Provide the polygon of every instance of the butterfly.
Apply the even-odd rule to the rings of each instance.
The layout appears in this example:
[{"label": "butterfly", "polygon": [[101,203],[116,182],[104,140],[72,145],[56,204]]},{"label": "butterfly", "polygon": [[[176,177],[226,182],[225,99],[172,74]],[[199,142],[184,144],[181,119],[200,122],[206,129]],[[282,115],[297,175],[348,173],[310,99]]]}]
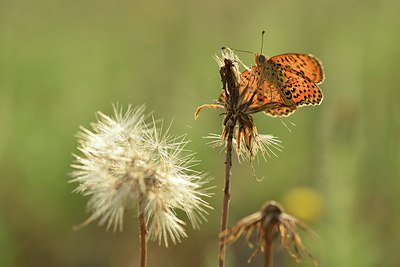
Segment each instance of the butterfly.
[{"label": "butterfly", "polygon": [[268,103],[275,103],[262,111],[271,116],[287,116],[294,112],[299,107],[309,105],[319,105],[323,99],[323,95],[318,85],[322,83],[324,79],[324,73],[322,63],[314,56],[310,54],[303,54],[291,53],[279,55],[269,58],[260,53],[255,53],[255,65],[241,73],[241,92],[245,91],[249,96],[253,98],[250,107],[254,108],[264,106]]},{"label": "butterfly", "polygon": [[237,138],[237,150],[240,151],[240,143],[243,136],[245,145],[252,156],[253,154],[253,145],[257,135],[257,131],[251,115],[262,111],[268,115],[273,116],[288,116],[300,107],[307,105],[317,105],[321,103],[323,96],[318,84],[322,83],[324,79],[324,74],[322,65],[316,57],[308,54],[297,54],[293,53],[280,55],[267,59],[263,54],[259,53],[255,54],[255,65],[241,73],[239,70],[239,64],[244,65],[231,49],[223,48],[222,57],[214,57],[220,67],[220,73],[222,84],[222,91],[217,101],[213,104],[206,104],[198,107],[195,113],[195,118],[197,118],[200,111],[205,108],[219,109],[224,110],[225,117],[223,122],[224,128],[221,140],[224,141],[228,138],[229,127],[237,127],[236,140]]},{"label": "butterfly", "polygon": [[[221,52],[222,58],[216,55],[215,58],[220,68],[220,73],[222,85],[222,91],[217,101],[213,104],[205,104],[198,107],[195,113],[196,120],[201,110],[205,108],[219,109],[224,111],[223,129],[221,137],[221,144],[228,140],[234,135],[236,142],[236,149],[239,156],[243,144],[250,161],[253,159],[257,151],[262,151],[272,143],[271,138],[260,137],[257,131],[256,126],[251,115],[261,111],[274,109],[276,105],[281,105],[277,102],[267,102],[258,106],[253,104],[255,94],[249,92],[250,87],[243,86],[243,80],[239,68],[240,60],[230,49],[226,49]],[[253,75],[251,79],[255,77]]]}]

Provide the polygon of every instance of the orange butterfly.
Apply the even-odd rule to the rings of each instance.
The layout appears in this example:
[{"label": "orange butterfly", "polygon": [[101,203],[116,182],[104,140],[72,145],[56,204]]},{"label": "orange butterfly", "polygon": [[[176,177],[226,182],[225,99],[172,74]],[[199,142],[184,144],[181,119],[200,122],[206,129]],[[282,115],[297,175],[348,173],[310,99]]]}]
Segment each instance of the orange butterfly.
[{"label": "orange butterfly", "polygon": [[293,53],[278,55],[268,59],[262,54],[257,53],[255,56],[256,65],[252,66],[250,70],[244,71],[241,75],[242,81],[241,90],[247,90],[249,94],[255,95],[251,106],[261,106],[271,102],[276,102],[280,103],[269,109],[264,110],[265,113],[272,116],[286,116],[295,111],[298,107],[308,105],[316,105],[320,104],[323,98],[322,92],[317,85],[322,83],[324,79],[324,74],[321,62],[315,56],[308,54],[297,54]]},{"label": "orange butterfly", "polygon": [[[268,59],[262,54],[256,53],[255,58],[256,65],[240,74],[240,95],[242,95],[244,102],[250,102],[249,109],[258,111],[262,111],[271,116],[287,116],[294,112],[298,107],[309,105],[316,105],[320,104],[323,98],[322,92],[317,85],[322,83],[324,79],[324,74],[322,64],[317,58],[309,54],[297,54],[293,53],[278,55]],[[223,90],[218,102],[223,103],[226,96]]]},{"label": "orange butterfly", "polygon": [[255,65],[241,73],[239,71],[239,66],[240,60],[229,48],[225,48],[222,54],[222,58],[215,56],[220,68],[221,80],[223,84],[222,91],[218,100],[213,104],[206,104],[198,107],[195,113],[195,118],[197,118],[200,111],[205,108],[221,109],[225,111],[224,128],[222,140],[226,140],[228,131],[228,126],[238,126],[236,135],[238,150],[240,149],[241,136],[245,137],[246,146],[252,155],[252,141],[257,135],[256,127],[250,115],[262,111],[268,115],[273,116],[287,116],[294,112],[298,107],[309,105],[317,105],[321,103],[323,96],[321,91],[317,85],[323,82],[324,76],[322,65],[316,57],[308,54],[297,54],[293,53],[280,55],[267,59],[264,55],[257,53],[255,56]]}]

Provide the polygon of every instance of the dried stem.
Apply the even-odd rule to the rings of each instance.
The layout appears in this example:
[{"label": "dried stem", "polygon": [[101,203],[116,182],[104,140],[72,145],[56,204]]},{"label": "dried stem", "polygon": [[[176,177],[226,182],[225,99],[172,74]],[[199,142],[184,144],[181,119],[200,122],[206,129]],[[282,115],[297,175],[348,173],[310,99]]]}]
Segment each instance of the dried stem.
[{"label": "dried stem", "polygon": [[138,217],[140,232],[139,231],[140,239],[140,267],[146,267],[147,265],[147,228],[145,220],[144,208],[144,204],[142,198],[140,198],[139,201],[139,212]]},{"label": "dried stem", "polygon": [[272,227],[267,227],[266,232],[265,230],[264,244],[263,248],[264,252],[264,267],[271,267],[272,265],[272,253],[273,243],[272,232],[267,229]]},{"label": "dried stem", "polygon": [[[223,233],[227,228],[228,216],[230,196],[230,180],[232,161],[231,163],[232,157],[232,148],[233,138],[234,124],[232,121],[228,121],[230,124],[228,128],[228,132],[226,152],[225,171],[225,177],[224,194],[221,221],[220,233]],[[218,256],[219,260],[219,267],[224,267],[225,255],[225,239],[226,239],[225,235],[221,235],[220,239]]]}]

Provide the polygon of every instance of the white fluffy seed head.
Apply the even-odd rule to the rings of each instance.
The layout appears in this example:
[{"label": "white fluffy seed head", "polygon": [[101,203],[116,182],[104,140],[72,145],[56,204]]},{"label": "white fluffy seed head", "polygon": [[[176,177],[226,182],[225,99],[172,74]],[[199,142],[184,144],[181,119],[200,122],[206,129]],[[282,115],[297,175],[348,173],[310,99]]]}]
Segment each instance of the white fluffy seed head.
[{"label": "white fluffy seed head", "polygon": [[144,204],[150,238],[162,241],[167,245],[169,238],[174,243],[180,241],[182,237],[186,237],[184,229],[185,222],[176,216],[176,209],[183,210],[187,215],[193,227],[198,227],[207,213],[206,209],[210,207],[204,199],[209,196],[203,187],[206,182],[202,173],[191,170],[196,163],[192,153],[184,148],[188,142],[184,136],[174,136],[162,131],[162,123],[152,120],[148,123],[145,122],[144,107],[142,106],[133,109],[129,107],[124,114],[121,108],[114,108],[114,116],[111,117],[99,112],[97,122],[93,123],[91,130],[82,127],[78,136],[78,149],[83,155],[75,155],[76,160],[72,166],[74,170],[71,174],[72,178],[71,182],[80,183],[74,191],[91,197],[88,202],[88,209],[92,214],[85,224],[99,219],[99,224],[107,224],[107,228],[122,229],[124,212],[128,209],[137,207],[140,200]]}]

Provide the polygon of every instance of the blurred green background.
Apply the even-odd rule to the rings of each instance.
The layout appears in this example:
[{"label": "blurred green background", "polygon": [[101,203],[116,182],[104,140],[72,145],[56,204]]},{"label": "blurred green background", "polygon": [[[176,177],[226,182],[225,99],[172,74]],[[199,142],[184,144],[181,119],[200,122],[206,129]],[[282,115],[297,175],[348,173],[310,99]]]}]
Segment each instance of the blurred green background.
[{"label": "blurred green background", "polygon": [[[279,119],[256,115],[255,120],[260,133],[270,133],[279,137],[285,147],[279,157],[255,164],[259,176],[266,176],[261,183],[252,178],[249,165],[233,162],[232,195],[229,225],[255,211],[267,200],[273,199],[283,203],[289,212],[301,218],[319,234],[317,239],[302,233],[306,245],[320,261],[321,266],[400,266],[399,248],[400,244],[400,138],[398,66],[400,55],[399,1],[316,1],[65,1],[4,1],[0,3],[0,266],[136,266],[138,262],[138,232],[134,213],[127,214],[123,233],[113,233],[93,224],[75,233],[70,228],[88,217],[85,211],[86,199],[71,192],[76,185],[68,184],[72,152],[76,153],[76,135],[79,125],[88,127],[96,111],[111,113],[111,103],[139,105],[145,102],[148,111],[155,110],[155,116],[173,120],[172,132],[186,133],[193,142],[189,146],[202,161],[197,169],[209,172],[217,188],[211,202],[215,209],[199,232],[188,228],[189,239],[167,249],[153,242],[149,243],[149,266],[217,266],[217,243],[222,195],[224,154],[206,145],[203,136],[221,131],[221,118],[218,111],[205,110],[195,122],[192,115],[197,106],[217,98],[221,87],[217,66],[212,57],[222,45],[259,52],[261,30],[267,29],[263,53],[270,56],[288,52],[313,53],[324,62],[326,79],[322,87],[324,100],[321,106],[302,108],[283,122],[296,124],[290,133]],[[252,252],[242,239],[237,244],[228,247],[226,266],[261,266],[261,257],[257,256],[250,265],[245,262]],[[298,266],[278,245],[275,257],[276,266]],[[253,56],[246,54],[238,54],[247,65],[253,64]],[[312,266],[306,257],[302,266]]]}]

